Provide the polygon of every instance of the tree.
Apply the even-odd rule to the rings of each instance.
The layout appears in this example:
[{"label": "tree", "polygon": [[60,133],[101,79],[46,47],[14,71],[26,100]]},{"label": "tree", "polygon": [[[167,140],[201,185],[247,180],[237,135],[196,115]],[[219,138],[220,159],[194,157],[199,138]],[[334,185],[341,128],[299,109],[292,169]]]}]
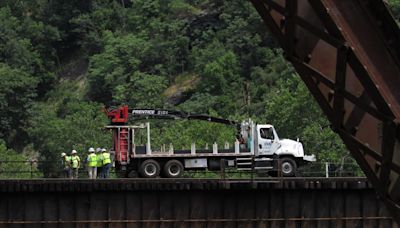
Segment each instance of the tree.
[{"label": "tree", "polygon": [[59,39],[59,35],[58,30],[51,26],[47,25],[40,21],[36,20],[34,16],[30,17],[24,16],[15,17],[9,6],[0,8],[0,27],[2,28],[0,32],[1,41],[0,50],[0,61],[9,65],[14,68],[20,69],[37,78],[39,82],[37,90],[39,95],[44,95],[52,86],[55,75],[53,71],[55,67],[55,60],[56,58],[55,49],[50,45]]},{"label": "tree", "polygon": [[33,160],[31,160],[26,156],[22,154],[19,154],[13,150],[7,148],[4,141],[0,141],[0,178],[13,178],[11,179],[20,178],[41,177],[42,174],[38,171],[37,167],[37,163]]},{"label": "tree", "polygon": [[104,129],[108,121],[104,113],[101,112],[101,106],[97,104],[78,101],[73,99],[71,100],[67,99],[59,104],[56,108],[43,105],[38,105],[35,110],[35,114],[29,129],[29,134],[34,143],[35,149],[39,151],[41,155],[41,160],[48,161],[44,166],[40,167],[46,176],[58,176],[60,168],[59,163],[61,152],[69,153],[73,149],[77,150],[83,162],[87,156],[86,152],[89,147],[104,147],[109,148],[111,136]]},{"label": "tree", "polygon": [[304,84],[297,75],[293,75],[292,77],[278,81],[277,88],[270,92],[265,96],[266,102],[265,113],[262,117],[257,119],[261,122],[269,122],[274,124],[281,137],[290,138],[300,138],[307,154],[316,154],[318,161],[341,162],[341,159],[348,156],[348,152],[340,138],[329,127],[329,123],[314,100],[311,96]]},{"label": "tree", "polygon": [[202,72],[201,71],[202,81],[201,90],[209,92],[215,95],[220,94],[224,94],[229,93],[233,88],[233,83],[241,83],[240,77],[238,72],[239,66],[236,57],[234,53],[229,51],[224,54],[220,56],[206,64]]},{"label": "tree", "polygon": [[207,113],[212,110],[217,105],[218,101],[218,97],[210,95],[209,93],[204,93],[198,92],[193,95],[186,101],[179,106],[181,109],[189,112],[198,113]]},{"label": "tree", "polygon": [[[59,153],[70,151],[72,147],[77,147],[81,153],[89,145],[102,145],[108,142],[110,136],[97,130],[107,122],[99,111],[100,102],[106,106],[124,104],[134,107],[158,107],[176,109],[219,116],[239,120],[252,116],[261,122],[272,122],[283,136],[303,138],[306,150],[317,153],[321,160],[337,159],[346,153],[338,138],[326,127],[328,123],[310,97],[301,82],[294,75],[294,69],[287,64],[277,43],[267,31],[263,22],[250,2],[237,0],[227,1],[171,0],[166,2],[161,0],[102,0],[72,1],[44,0],[25,1],[1,0],[0,5],[0,73],[0,138],[4,138],[8,147],[20,152],[31,140],[44,159],[51,161],[59,160]],[[228,130],[203,123],[188,123],[184,122],[170,125],[160,125],[159,133],[166,133],[166,140],[156,139],[156,143],[167,143],[172,140],[176,131],[183,140],[182,145],[188,146],[190,140],[183,135],[194,137],[202,144],[213,141],[215,137],[231,136]],[[69,74],[77,77],[65,78],[64,69],[75,68],[72,59],[89,60],[89,70],[85,75],[86,64],[79,64],[79,76],[71,69]],[[396,18],[399,19],[399,0],[389,0],[390,6]],[[46,176],[57,170],[55,165],[46,168]],[[186,83],[175,83],[187,76],[194,78]],[[77,85],[78,89],[71,88],[71,84]],[[214,129],[208,133],[207,128]]]},{"label": "tree", "polygon": [[7,144],[11,146],[23,145],[23,143],[26,139],[25,130],[28,120],[32,115],[31,110],[36,94],[36,88],[38,80],[21,70],[13,68],[0,62],[0,137],[6,140]]},{"label": "tree", "polygon": [[89,56],[99,53],[103,47],[103,35],[104,31],[110,31],[115,32],[119,30],[123,30],[125,26],[126,16],[126,9],[120,4],[116,1],[92,0],[90,3],[89,10],[86,12],[75,16],[70,20],[71,26],[71,32],[77,40],[76,41],[77,45],[84,49]]},{"label": "tree", "polygon": [[95,55],[90,59],[89,78],[89,87],[88,96],[92,99],[106,104],[110,104],[114,97],[116,91],[116,87],[125,85],[129,83],[131,75],[132,75],[137,71],[141,71],[144,67],[143,65],[149,57],[149,52],[151,44],[148,42],[131,34],[119,36],[108,31],[105,35],[105,43],[104,51]]},{"label": "tree", "polygon": [[392,11],[394,16],[399,23],[400,17],[400,0],[389,0],[389,5]]},{"label": "tree", "polygon": [[[187,100],[192,104],[189,106],[197,106],[193,103],[198,98],[202,96],[214,97],[209,100],[211,101],[215,100],[214,104],[210,107],[214,110],[218,110],[219,114],[225,115],[228,113],[235,113],[241,105],[240,103],[243,99],[241,98],[243,94],[242,79],[239,73],[240,65],[234,52],[226,49],[220,42],[216,40],[205,48],[196,48],[192,50],[191,57],[191,61],[194,66],[195,73],[200,76],[200,81],[197,85],[196,91],[192,99]],[[209,101],[208,104],[212,104]]]},{"label": "tree", "polygon": [[162,94],[166,88],[166,80],[160,76],[147,74],[139,72],[135,72],[129,79],[128,83],[121,84],[116,86],[115,89],[114,102],[121,104],[127,104],[131,107],[163,107],[164,101]]},{"label": "tree", "polygon": [[72,19],[84,13],[88,12],[91,6],[91,1],[87,1],[73,0],[67,1],[49,0],[45,6],[43,10],[43,19],[45,23],[57,28],[60,32],[61,38],[55,45],[58,51],[61,56],[67,55],[66,51],[72,48],[76,47],[79,37],[74,36],[77,35],[71,31],[75,28],[71,22]]},{"label": "tree", "polygon": [[[217,143],[220,149],[224,147],[225,142],[228,142],[232,148],[235,141],[235,126],[227,126],[222,124],[199,121],[181,120],[183,121],[175,121],[171,122],[165,121],[152,123],[152,146],[157,149],[164,145],[168,148],[171,143],[176,150],[185,149],[190,149],[192,143],[195,143],[197,149],[204,149],[208,144],[208,149],[212,149],[212,144]],[[213,116],[217,116],[214,111]]]}]

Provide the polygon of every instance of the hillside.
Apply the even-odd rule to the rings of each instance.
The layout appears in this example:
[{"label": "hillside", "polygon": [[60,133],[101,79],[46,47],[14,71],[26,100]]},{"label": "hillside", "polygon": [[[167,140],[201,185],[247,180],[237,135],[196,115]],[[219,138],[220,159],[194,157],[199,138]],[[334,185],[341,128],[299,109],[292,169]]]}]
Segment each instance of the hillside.
[{"label": "hillside", "polygon": [[[111,135],[101,129],[109,122],[101,110],[103,106],[109,107],[125,104],[135,108],[148,107],[176,109],[240,120],[249,117],[259,122],[268,122],[274,124],[282,136],[289,138],[299,138],[304,144],[307,153],[315,153],[321,161],[338,161],[349,155],[341,141],[329,128],[329,124],[291,66],[287,64],[275,40],[270,36],[257,13],[249,2],[240,0],[226,1],[172,0],[171,1],[149,0],[116,1],[110,0],[71,1],[41,0],[23,1],[3,0],[0,4],[0,114],[0,155],[5,159],[11,154],[18,156],[27,156],[49,161],[58,161],[60,152],[68,152],[73,148],[83,153],[90,147],[110,147]],[[191,123],[183,122],[156,123],[155,146],[170,142],[179,138],[178,146],[185,147],[193,140],[205,143],[214,140],[222,142],[231,138],[232,130],[206,123]],[[400,0],[390,0],[396,19],[400,18]],[[57,169],[56,164],[40,168],[48,175]]]}]

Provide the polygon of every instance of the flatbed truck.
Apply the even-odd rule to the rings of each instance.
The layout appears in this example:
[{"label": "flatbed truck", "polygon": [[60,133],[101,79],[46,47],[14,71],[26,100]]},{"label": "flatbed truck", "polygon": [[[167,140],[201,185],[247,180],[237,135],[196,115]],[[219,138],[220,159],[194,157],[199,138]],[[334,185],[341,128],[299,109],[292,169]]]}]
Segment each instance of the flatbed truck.
[{"label": "flatbed truck", "polygon": [[[123,172],[128,177],[134,177],[138,172],[141,177],[150,178],[162,177],[173,178],[181,177],[185,170],[220,170],[222,166],[240,171],[248,171],[252,170],[265,171],[275,176],[278,171],[283,176],[295,176],[298,167],[306,163],[316,161],[315,155],[305,155],[302,143],[298,140],[280,139],[273,125],[269,124],[256,124],[252,121],[248,120],[238,123],[234,121],[203,115],[194,114],[178,111],[150,109],[130,109],[126,106],[106,112],[114,125],[108,126],[113,132],[113,146],[112,150],[117,171]],[[174,149],[173,144],[168,145],[156,150],[151,147],[150,123],[148,122],[137,125],[126,125],[130,116],[136,118],[187,119],[201,120],[237,126],[238,133],[232,144],[226,143],[222,147],[214,143],[209,148],[199,149],[193,142],[190,149],[182,150]],[[145,144],[137,145],[135,137],[139,132],[147,137]]]}]

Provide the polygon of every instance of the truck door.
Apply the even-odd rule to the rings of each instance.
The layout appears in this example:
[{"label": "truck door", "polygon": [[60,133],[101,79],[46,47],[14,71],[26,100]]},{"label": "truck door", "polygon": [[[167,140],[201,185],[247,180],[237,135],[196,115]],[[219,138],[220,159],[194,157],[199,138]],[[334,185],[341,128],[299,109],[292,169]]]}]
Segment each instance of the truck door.
[{"label": "truck door", "polygon": [[270,155],[274,154],[279,147],[280,146],[279,141],[279,139],[273,127],[271,126],[257,126],[258,142],[258,155]]}]

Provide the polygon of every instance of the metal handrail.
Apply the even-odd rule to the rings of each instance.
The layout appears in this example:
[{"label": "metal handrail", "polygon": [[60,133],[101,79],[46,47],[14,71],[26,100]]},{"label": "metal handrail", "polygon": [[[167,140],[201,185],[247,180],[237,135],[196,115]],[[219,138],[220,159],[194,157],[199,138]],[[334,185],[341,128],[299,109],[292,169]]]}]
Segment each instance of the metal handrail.
[{"label": "metal handrail", "polygon": [[[252,179],[250,180],[272,177],[284,178],[280,171],[280,164],[276,168],[265,171],[255,170],[253,165],[251,170],[247,171],[241,170],[240,171],[230,167],[225,167],[223,160],[221,160],[221,169],[216,171],[202,170],[193,170],[185,171],[183,177],[190,178],[196,177],[201,178],[212,178],[224,180],[225,179]],[[364,177],[364,175],[356,164],[352,163],[339,163],[315,162],[297,169],[297,176],[302,177]],[[47,161],[29,160],[25,161],[17,160],[0,160],[0,178],[18,179],[21,178],[45,178],[41,168],[39,168],[46,164],[54,164],[54,161]],[[54,176],[63,177],[63,167],[61,163],[58,164],[58,170],[52,172]],[[85,177],[86,171],[86,167],[83,165],[79,170],[80,177]],[[116,178],[118,172],[112,166],[110,173],[113,178]],[[269,171],[276,175],[268,175]],[[17,164],[21,164],[21,166],[15,165]]]}]

